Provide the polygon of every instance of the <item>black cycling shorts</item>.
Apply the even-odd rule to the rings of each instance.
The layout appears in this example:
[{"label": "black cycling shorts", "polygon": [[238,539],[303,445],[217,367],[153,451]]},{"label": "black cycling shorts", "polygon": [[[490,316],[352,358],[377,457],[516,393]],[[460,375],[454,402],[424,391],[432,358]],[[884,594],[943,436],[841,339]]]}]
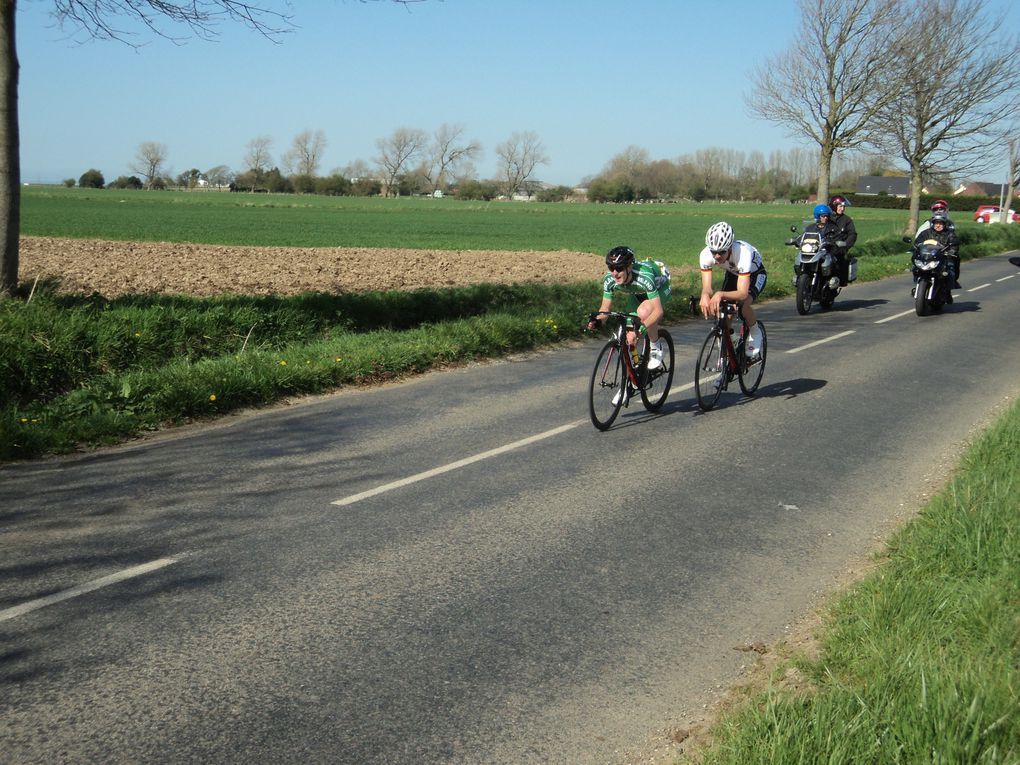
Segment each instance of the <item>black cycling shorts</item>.
[{"label": "black cycling shorts", "polygon": [[[753,302],[763,290],[767,281],[767,273],[764,269],[760,269],[750,275],[751,282],[749,288],[749,296]],[[737,284],[738,275],[726,270],[723,282],[721,287],[721,291],[735,291]]]}]

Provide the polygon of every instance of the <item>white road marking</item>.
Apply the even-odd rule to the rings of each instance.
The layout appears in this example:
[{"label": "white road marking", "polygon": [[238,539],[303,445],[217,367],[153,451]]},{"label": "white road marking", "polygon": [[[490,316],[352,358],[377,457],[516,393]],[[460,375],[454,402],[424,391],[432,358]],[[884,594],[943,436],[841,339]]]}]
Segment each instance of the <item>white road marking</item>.
[{"label": "white road marking", "polygon": [[996,282],[1001,282],[1005,281],[1009,279],[1015,278],[1016,274],[1012,274],[1012,275],[1007,276],[997,279]]},{"label": "white road marking", "polygon": [[358,501],[398,488],[467,466],[474,463],[530,444],[562,433],[579,426],[588,420],[579,420],[497,448],[389,483],[375,488],[334,501],[330,504],[341,506],[352,504]]},{"label": "white road marking", "polygon": [[873,322],[877,324],[883,323],[914,313],[914,309],[911,309],[885,318],[880,320]]},{"label": "white road marking", "polygon": [[856,330],[850,330],[819,340],[815,341],[799,347],[788,350],[785,352],[789,354],[797,353],[804,350],[823,344],[842,338],[849,335],[853,334]]},{"label": "white road marking", "polygon": [[147,574],[178,562],[184,556],[176,556],[160,559],[126,569],[75,587],[14,606],[0,611],[0,622],[12,619],[43,607],[64,601],[107,586],[132,578]]},{"label": "white road marking", "polygon": [[967,290],[967,292],[974,292],[992,285],[990,284],[992,283],[986,283]]}]

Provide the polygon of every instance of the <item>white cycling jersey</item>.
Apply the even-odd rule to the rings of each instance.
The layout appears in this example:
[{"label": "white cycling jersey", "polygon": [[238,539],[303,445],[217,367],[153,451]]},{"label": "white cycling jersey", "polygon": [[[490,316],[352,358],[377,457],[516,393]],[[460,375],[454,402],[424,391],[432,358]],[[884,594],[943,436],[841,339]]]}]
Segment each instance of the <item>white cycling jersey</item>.
[{"label": "white cycling jersey", "polygon": [[738,275],[751,274],[764,268],[761,255],[757,249],[745,241],[735,239],[728,258],[721,263],[716,263],[710,249],[706,246],[701,252],[699,257],[701,271],[708,271],[716,267],[720,267],[731,273]]}]

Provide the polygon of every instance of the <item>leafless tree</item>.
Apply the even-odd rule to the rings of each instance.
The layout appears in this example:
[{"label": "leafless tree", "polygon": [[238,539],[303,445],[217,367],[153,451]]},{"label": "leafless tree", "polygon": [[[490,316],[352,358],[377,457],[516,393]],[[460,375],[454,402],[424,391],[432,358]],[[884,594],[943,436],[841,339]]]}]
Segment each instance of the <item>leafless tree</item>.
[{"label": "leafless tree", "polygon": [[[895,92],[895,71],[889,65],[889,53],[899,28],[897,13],[902,0],[847,0],[837,3],[827,0],[799,0],[801,19],[796,36],[785,51],[769,59],[755,71],[753,92],[746,100],[752,114],[786,127],[792,136],[806,136],[819,146],[817,195],[819,199],[828,198],[831,160],[837,152],[867,145],[875,139],[874,118],[885,110]],[[918,35],[924,34],[924,26],[915,30]]]},{"label": "leafless tree", "polygon": [[435,133],[429,150],[429,156],[424,171],[433,192],[445,185],[465,166],[473,161],[481,153],[481,146],[477,141],[464,139],[465,130],[464,126],[443,124]]},{"label": "leafless tree", "polygon": [[217,187],[227,186],[233,179],[234,175],[230,168],[224,165],[218,165],[205,171],[205,176],[210,184]]},{"label": "leafless tree", "polygon": [[244,159],[245,168],[250,173],[252,182],[251,192],[255,192],[259,182],[270,168],[272,162],[271,151],[273,140],[270,136],[258,136],[248,142]]},{"label": "leafless tree", "polygon": [[373,175],[369,165],[364,159],[357,159],[347,164],[334,170],[332,174],[339,175],[351,181],[361,179],[369,178]]},{"label": "leafless tree", "polygon": [[538,165],[549,163],[544,148],[537,134],[532,131],[515,132],[508,139],[496,147],[496,153],[499,162],[498,167],[499,174],[504,183],[506,197],[513,197],[531,176]]},{"label": "leafless tree", "polygon": [[428,137],[424,130],[412,128],[398,128],[387,138],[378,139],[376,143],[380,153],[375,159],[383,175],[384,195],[396,194],[398,176],[409,170],[420,157],[427,144]]},{"label": "leafless tree", "polygon": [[999,34],[1001,22],[988,14],[984,0],[914,0],[908,9],[909,30],[932,29],[932,20],[937,20],[937,29],[946,34],[910,33],[897,48],[896,66],[903,72],[902,85],[879,124],[886,138],[885,145],[909,165],[911,184],[909,232],[917,228],[923,179],[931,174],[958,175],[985,169],[1000,161],[1005,144],[1003,130],[1020,111],[1020,44]]},{"label": "leafless tree", "polygon": [[283,160],[285,169],[291,174],[307,176],[313,176],[317,175],[322,156],[327,144],[325,133],[321,129],[314,131],[307,129],[297,135],[293,140],[291,148],[285,154]]},{"label": "leafless tree", "polygon": [[168,154],[168,149],[166,145],[158,142],[147,141],[140,144],[129,169],[141,176],[144,180],[146,187],[151,188],[156,180],[166,172],[164,167]]}]

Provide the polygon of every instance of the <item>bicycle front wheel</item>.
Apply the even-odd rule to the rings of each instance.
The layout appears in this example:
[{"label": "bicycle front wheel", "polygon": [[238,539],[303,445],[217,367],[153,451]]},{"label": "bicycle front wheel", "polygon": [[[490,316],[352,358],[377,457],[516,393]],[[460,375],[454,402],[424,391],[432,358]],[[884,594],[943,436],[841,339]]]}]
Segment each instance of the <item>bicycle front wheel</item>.
[{"label": "bicycle front wheel", "polygon": [[608,429],[616,419],[624,402],[628,382],[624,366],[625,362],[615,341],[610,341],[601,349],[590,379],[589,402],[589,410],[591,419],[596,428],[603,431]]},{"label": "bicycle front wheel", "polygon": [[757,390],[763,375],[767,356],[767,339],[764,326],[761,321],[757,321],[757,326],[760,333],[760,352],[756,357],[748,359],[746,355],[747,343],[742,343],[739,355],[739,381],[740,387],[744,394],[750,396]]},{"label": "bicycle front wheel", "polygon": [[657,411],[664,403],[671,387],[674,374],[674,345],[671,335],[660,328],[659,333],[660,344],[663,350],[662,359],[662,366],[656,369],[648,369],[647,359],[644,364],[644,378],[640,393],[643,404],[648,411]]},{"label": "bicycle front wheel", "polygon": [[695,372],[695,388],[699,407],[704,411],[708,411],[715,406],[727,382],[727,361],[720,332],[713,330],[707,337],[700,352]]}]

